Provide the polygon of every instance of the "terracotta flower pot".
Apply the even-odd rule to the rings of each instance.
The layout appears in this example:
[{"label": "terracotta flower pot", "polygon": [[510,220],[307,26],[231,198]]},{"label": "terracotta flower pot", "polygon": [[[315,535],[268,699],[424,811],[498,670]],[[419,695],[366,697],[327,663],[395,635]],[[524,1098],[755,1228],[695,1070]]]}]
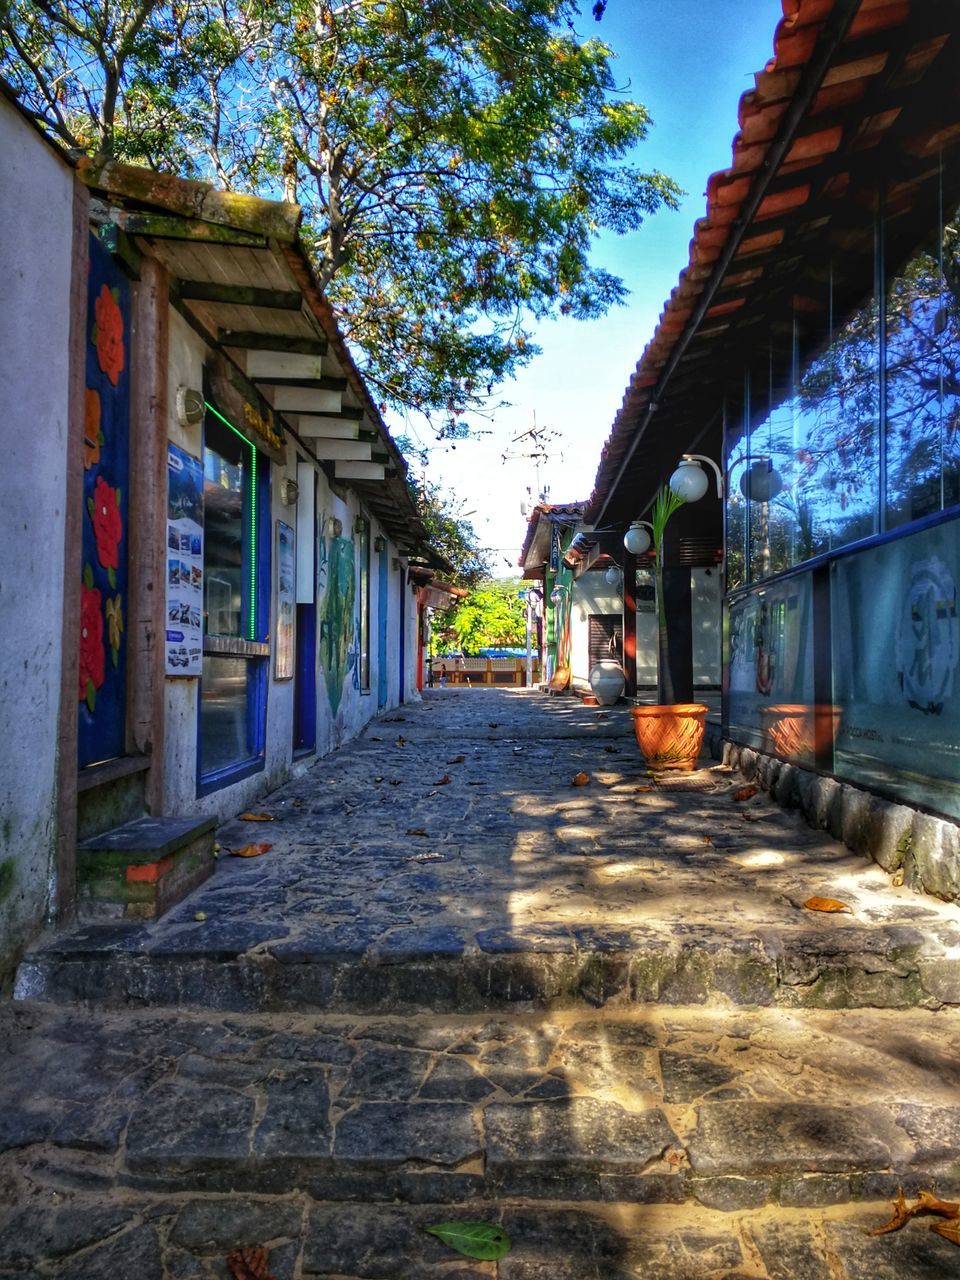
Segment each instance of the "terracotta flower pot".
[{"label": "terracotta flower pot", "polygon": [[705,729],[705,718],[709,709],[704,704],[676,704],[672,705],[643,705],[632,708],[631,713],[637,742],[649,768],[653,770],[676,770],[691,771],[695,766],[702,746]]}]

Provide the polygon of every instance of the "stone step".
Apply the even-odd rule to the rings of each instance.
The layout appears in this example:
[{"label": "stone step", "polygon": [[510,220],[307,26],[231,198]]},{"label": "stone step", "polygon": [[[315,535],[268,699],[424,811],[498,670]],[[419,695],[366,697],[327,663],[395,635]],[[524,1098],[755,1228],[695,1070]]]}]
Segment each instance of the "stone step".
[{"label": "stone step", "polygon": [[[59,1188],[45,1212],[29,1204],[0,1213],[6,1229],[0,1232],[0,1276],[60,1280],[177,1280],[228,1276],[227,1258],[233,1251],[264,1248],[269,1275],[279,1280],[502,1280],[946,1280],[957,1275],[957,1246],[927,1229],[930,1219],[915,1220],[898,1233],[871,1238],[867,1231],[890,1217],[890,1203],[881,1201],[827,1209],[725,1214],[681,1206],[606,1205],[426,1204],[419,1206],[319,1202],[307,1195],[150,1196],[136,1193],[110,1205],[100,1195]],[[506,1231],[512,1247],[498,1263],[473,1261],[455,1254],[425,1229],[452,1220],[492,1222]]]},{"label": "stone step", "polygon": [[77,886],[79,918],[90,921],[109,919],[143,920],[159,917],[204,882],[214,872],[214,818],[144,816],[82,841],[77,847]]},{"label": "stone step", "polygon": [[472,934],[447,923],[393,929],[364,921],[305,925],[296,931],[269,920],[218,918],[215,890],[186,903],[162,926],[88,925],[37,944],[20,964],[15,989],[18,998],[116,1008],[150,1005],[238,1012],[445,1013],[540,1008],[707,1004],[796,1008],[931,1008],[960,1005],[960,960],[954,940],[907,925],[861,924],[848,920],[826,933],[822,928],[772,930],[669,923],[644,928],[552,927],[483,928]]},{"label": "stone step", "polygon": [[[960,1012],[912,1011],[787,1012],[646,1007],[619,1014],[498,1017],[344,1018],[73,1013],[51,1006],[17,1004],[0,1009],[0,1168],[18,1185],[95,1189],[110,1203],[132,1194],[170,1196],[305,1196],[316,1203],[390,1204],[686,1205],[699,1210],[807,1209],[891,1198],[900,1182],[910,1194],[924,1187],[952,1199],[960,1196]],[[11,1185],[8,1203],[21,1199]]]}]

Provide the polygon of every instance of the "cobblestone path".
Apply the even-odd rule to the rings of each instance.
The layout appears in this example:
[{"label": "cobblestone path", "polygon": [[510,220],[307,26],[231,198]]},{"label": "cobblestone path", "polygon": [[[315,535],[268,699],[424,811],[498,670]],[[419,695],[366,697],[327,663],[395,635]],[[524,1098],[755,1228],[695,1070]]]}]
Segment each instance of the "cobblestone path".
[{"label": "cobblestone path", "polygon": [[[898,1233],[872,1238],[864,1230],[887,1219],[897,1186],[960,1195],[960,930],[956,908],[891,886],[884,873],[758,796],[736,799],[743,781],[717,765],[675,781],[648,777],[633,746],[627,714],[509,690],[444,690],[373,723],[362,737],[263,801],[272,824],[227,823],[216,876],[155,925],[89,927],[42,941],[21,967],[17,1000],[0,1007],[0,1280],[222,1280],[230,1249],[264,1245],[274,1280],[878,1280],[960,1277],[960,1249],[917,1219]],[[462,1260],[422,1228],[452,1218],[499,1222],[514,1245],[499,1263]],[[812,894],[844,900],[851,912],[827,917],[802,908]],[[232,859],[226,851],[255,839],[273,844],[262,858]]]}]

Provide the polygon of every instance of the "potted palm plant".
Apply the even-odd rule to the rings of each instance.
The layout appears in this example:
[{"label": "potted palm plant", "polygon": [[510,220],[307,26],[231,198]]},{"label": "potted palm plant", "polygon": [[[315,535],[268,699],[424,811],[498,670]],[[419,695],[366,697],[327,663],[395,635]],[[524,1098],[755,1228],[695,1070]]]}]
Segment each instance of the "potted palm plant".
[{"label": "potted palm plant", "polygon": [[669,640],[664,589],[663,560],[665,531],[670,519],[686,501],[665,484],[657,496],[650,523],[653,541],[655,587],[658,624],[658,705],[640,705],[631,709],[637,743],[651,770],[690,770],[694,768],[702,746],[708,707],[701,703],[676,702],[669,650]]}]

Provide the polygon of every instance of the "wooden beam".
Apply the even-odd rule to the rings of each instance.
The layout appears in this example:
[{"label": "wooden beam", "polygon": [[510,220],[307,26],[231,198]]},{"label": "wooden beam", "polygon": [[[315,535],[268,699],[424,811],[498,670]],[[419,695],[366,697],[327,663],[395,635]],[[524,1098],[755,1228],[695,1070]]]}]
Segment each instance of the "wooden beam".
[{"label": "wooden beam", "polygon": [[157,214],[126,210],[97,199],[91,202],[91,220],[103,230],[113,226],[129,234],[157,238],[265,249],[269,246],[266,237],[226,226],[168,214]]},{"label": "wooden beam", "polygon": [[328,345],[325,339],[317,338],[305,338],[301,336],[262,333],[258,331],[245,331],[220,328],[217,337],[219,344],[231,347],[270,351],[281,350],[287,353],[322,356],[326,354]]},{"label": "wooden beam", "polygon": [[274,376],[270,374],[263,374],[253,380],[269,384],[275,387],[287,387],[326,390],[342,392],[348,387],[346,378],[331,375],[309,376]]},{"label": "wooden beam", "polygon": [[337,391],[317,390],[295,387],[281,387],[273,388],[268,384],[259,384],[259,389],[265,393],[277,412],[286,413],[317,414],[338,413],[341,407],[341,393]]},{"label": "wooden beam", "polygon": [[199,301],[231,305],[249,306],[280,310],[296,311],[301,309],[303,302],[302,295],[296,291],[278,290],[206,281],[179,280],[174,287],[175,294],[185,301]]},{"label": "wooden beam", "polygon": [[335,479],[340,480],[384,481],[385,477],[385,470],[383,466],[372,462],[360,461],[335,461]]},{"label": "wooden beam", "polygon": [[248,350],[245,354],[245,372],[254,381],[269,381],[275,385],[286,384],[286,379],[303,378],[306,385],[322,384],[324,360],[322,356],[284,351],[280,349]]},{"label": "wooden beam", "polygon": [[311,447],[318,460],[329,461],[335,460],[368,462],[372,461],[371,449],[369,445],[360,441],[354,440],[315,438],[311,440]]},{"label": "wooden beam", "polygon": [[296,242],[302,214],[300,205],[218,190],[209,184],[103,159],[80,157],[76,163],[77,177],[88,187],[94,190],[124,197],[186,217],[237,228],[276,240],[284,245]]},{"label": "wooden beam", "polygon": [[300,435],[307,439],[315,436],[330,439],[355,440],[360,438],[359,422],[343,421],[332,416],[300,414],[302,415],[286,415],[287,419]]},{"label": "wooden beam", "polygon": [[365,412],[363,408],[355,406],[344,405],[336,412],[325,412],[329,416],[345,421],[354,421],[358,423],[362,421]]}]

